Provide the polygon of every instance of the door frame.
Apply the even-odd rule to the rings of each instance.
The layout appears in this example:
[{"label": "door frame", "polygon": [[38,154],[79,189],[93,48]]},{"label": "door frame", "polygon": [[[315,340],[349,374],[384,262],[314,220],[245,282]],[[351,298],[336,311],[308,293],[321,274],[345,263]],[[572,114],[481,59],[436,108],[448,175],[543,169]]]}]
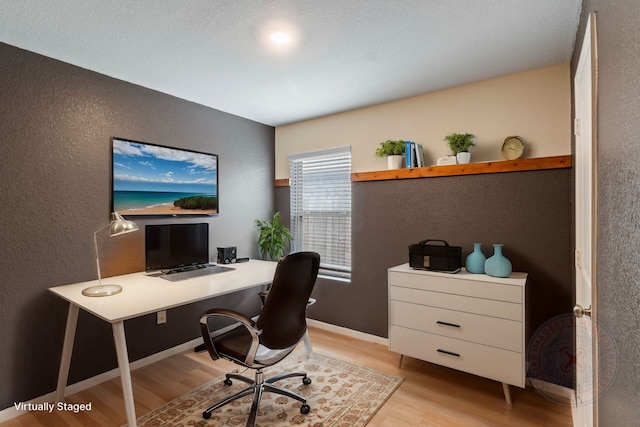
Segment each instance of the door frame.
[{"label": "door frame", "polygon": [[[598,316],[597,283],[598,215],[598,196],[597,186],[598,178],[597,133],[598,77],[598,67],[596,17],[596,12],[591,12],[588,17],[586,29],[583,37],[581,51],[576,76],[582,62],[585,45],[590,49],[590,57],[583,59],[590,62],[585,66],[590,66],[591,78],[591,139],[590,143],[591,155],[591,168],[590,172],[591,192],[586,196],[591,198],[591,244],[590,253],[591,275],[591,315],[592,385],[592,413],[593,427],[598,427],[598,408],[597,401],[599,394],[599,365],[598,356],[599,352],[598,343],[599,343],[597,321]],[[579,174],[576,167],[574,190],[576,194],[576,209],[578,209],[577,197]],[[576,406],[574,413],[574,427],[577,422],[583,419],[579,412],[581,408]],[[578,364],[576,364],[576,393],[578,390]],[[576,214],[576,221],[574,229],[575,234],[580,232]],[[576,263],[580,262],[578,252],[580,248],[576,247]],[[579,125],[574,116],[574,128],[577,129]],[[576,276],[575,284],[577,296],[578,280]],[[576,96],[574,92],[574,105],[576,105]],[[575,76],[574,78],[574,91],[575,89]],[[576,163],[580,160],[576,157]]]}]

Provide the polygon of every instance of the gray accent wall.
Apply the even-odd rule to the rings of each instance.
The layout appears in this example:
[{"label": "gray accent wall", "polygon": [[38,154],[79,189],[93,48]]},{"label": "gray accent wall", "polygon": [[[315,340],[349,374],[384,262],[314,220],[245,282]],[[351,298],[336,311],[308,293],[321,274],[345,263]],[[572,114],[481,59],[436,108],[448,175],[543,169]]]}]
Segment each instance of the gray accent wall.
[{"label": "gray accent wall", "polygon": [[[109,222],[110,199],[111,137],[115,136],[152,143],[219,154],[219,216],[184,219],[158,218],[138,220],[141,230],[147,223],[204,221],[210,223],[210,246],[237,246],[239,256],[257,257],[255,218],[269,218],[274,208],[273,188],[274,166],[274,128],[111,78],[4,44],[0,44],[0,226],[2,242],[0,246],[0,410],[53,391],[56,384],[68,304],[46,291],[49,287],[96,279],[93,240],[93,232]],[[153,315],[125,322],[130,359],[135,360],[193,339],[199,335],[198,316],[208,307],[233,305],[250,314],[257,313],[259,300],[253,291],[167,311],[167,324],[158,326]],[[110,325],[81,311],[70,373],[71,383],[117,367]],[[100,241],[105,275],[114,275],[143,270],[144,266],[144,231]]]},{"label": "gray accent wall", "polygon": [[[472,251],[474,242],[481,242],[486,257],[493,254],[492,243],[504,243],[504,256],[511,260],[514,270],[530,273],[526,293],[527,305],[527,329],[530,336],[548,319],[571,312],[573,300],[572,269],[572,238],[571,169],[550,170],[447,177],[361,182],[352,182],[353,233],[352,238],[352,283],[346,283],[320,279],[314,291],[317,303],[309,308],[309,316],[320,321],[383,337],[388,337],[387,284],[387,268],[408,262],[408,245],[427,239],[442,239],[463,249],[463,260]],[[289,187],[279,187],[276,191],[276,208],[288,213]],[[572,387],[572,378],[548,378],[555,382]],[[565,345],[570,349],[574,344],[568,341]]]},{"label": "gray accent wall", "polygon": [[[572,63],[572,78],[578,62],[582,37],[589,13],[595,11],[597,15],[598,84],[597,139],[598,148],[597,187],[598,210],[597,223],[598,253],[596,267],[598,323],[614,337],[618,358],[618,369],[612,382],[607,376],[600,380],[601,395],[597,399],[599,427],[638,425],[640,414],[640,266],[638,252],[640,245],[640,150],[638,131],[640,123],[640,3],[636,0],[584,0],[580,29]],[[601,366],[611,366],[608,360],[601,359]]]}]

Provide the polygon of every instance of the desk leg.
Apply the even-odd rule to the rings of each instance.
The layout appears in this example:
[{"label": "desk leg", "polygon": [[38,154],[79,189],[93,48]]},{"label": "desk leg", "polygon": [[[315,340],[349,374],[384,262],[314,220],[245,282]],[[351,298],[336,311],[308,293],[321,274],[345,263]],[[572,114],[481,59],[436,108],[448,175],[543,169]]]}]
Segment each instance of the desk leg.
[{"label": "desk leg", "polygon": [[116,350],[117,358],[120,374],[127,421],[129,427],[136,427],[136,422],[135,407],[134,402],[132,385],[127,348],[123,320],[112,324],[113,333]]},{"label": "desk leg", "polygon": [[68,313],[62,351],[61,359],[55,396],[55,401],[60,402],[64,399],[71,359],[76,330],[79,308],[77,305],[70,303]]}]

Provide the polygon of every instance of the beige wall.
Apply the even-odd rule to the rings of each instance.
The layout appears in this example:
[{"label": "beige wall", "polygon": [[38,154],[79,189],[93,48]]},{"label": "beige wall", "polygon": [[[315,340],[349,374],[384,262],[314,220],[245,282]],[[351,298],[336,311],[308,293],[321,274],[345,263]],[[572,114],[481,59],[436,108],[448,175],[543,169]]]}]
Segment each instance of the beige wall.
[{"label": "beige wall", "polygon": [[571,154],[571,111],[570,66],[568,62],[557,65],[460,86],[444,90],[275,128],[275,179],[289,178],[288,154],[346,145],[352,145],[352,172],[362,172],[386,169],[386,160],[375,157],[374,153],[380,142],[389,139],[411,140],[423,144],[426,164],[435,164],[437,158],[450,154],[444,136],[455,132],[476,134],[476,146],[471,148],[472,162],[501,160],[500,147],[506,135],[520,135],[527,141],[524,157],[541,157]]}]

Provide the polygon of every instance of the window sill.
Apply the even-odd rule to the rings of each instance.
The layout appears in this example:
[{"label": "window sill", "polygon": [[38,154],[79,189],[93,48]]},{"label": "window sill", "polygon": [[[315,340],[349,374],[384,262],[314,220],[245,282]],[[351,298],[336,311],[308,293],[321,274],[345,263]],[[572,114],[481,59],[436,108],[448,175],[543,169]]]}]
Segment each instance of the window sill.
[{"label": "window sill", "polygon": [[351,283],[351,278],[339,277],[329,275],[319,274],[318,273],[318,278],[335,281],[346,283]]}]

